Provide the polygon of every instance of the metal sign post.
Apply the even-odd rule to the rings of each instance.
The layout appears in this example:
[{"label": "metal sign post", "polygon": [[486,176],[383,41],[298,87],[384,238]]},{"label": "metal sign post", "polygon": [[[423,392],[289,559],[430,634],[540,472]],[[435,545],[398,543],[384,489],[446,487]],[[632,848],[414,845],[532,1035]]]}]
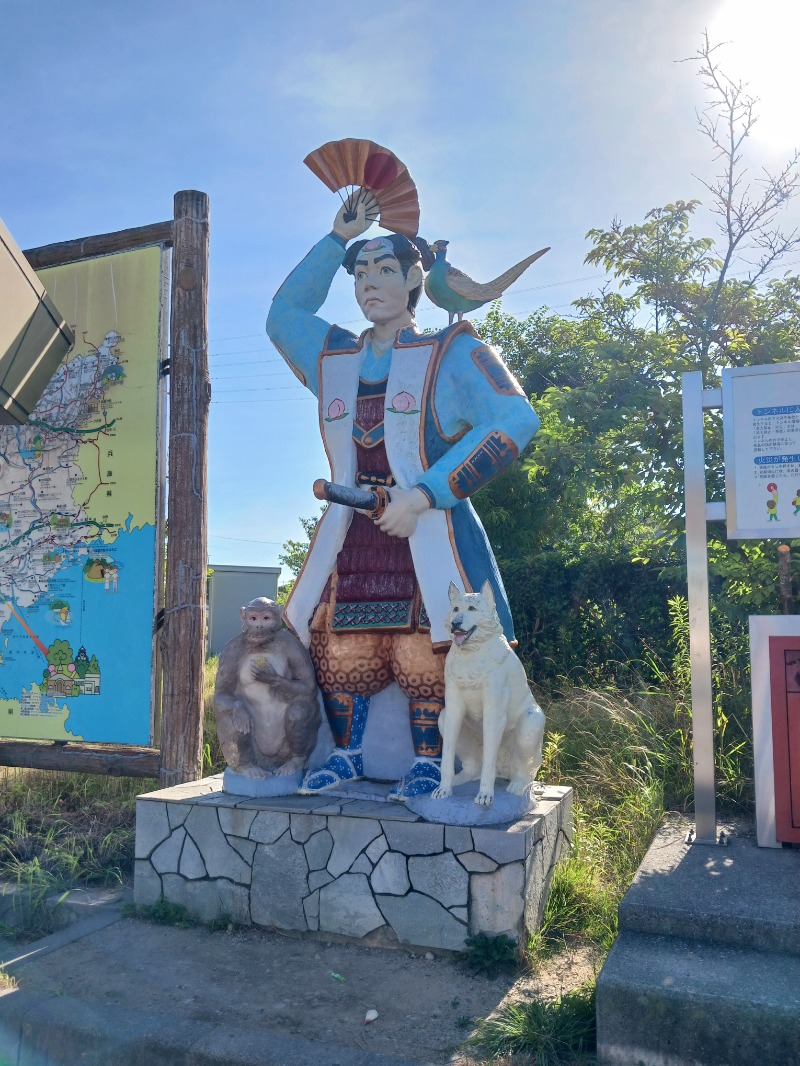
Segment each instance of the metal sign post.
[{"label": "metal sign post", "polygon": [[[712,683],[706,522],[726,520],[728,540],[800,537],[800,401],[800,377],[800,363],[779,363],[722,370],[722,389],[703,389],[701,372],[689,372],[682,375],[683,395],[685,503],[695,792],[695,843],[716,843]],[[704,411],[722,408],[725,464],[725,502],[706,502]]]},{"label": "metal sign post", "polygon": [[725,504],[707,504],[706,497],[704,427],[704,411],[722,407],[721,390],[703,390],[702,372],[689,372],[682,375],[683,395],[685,505],[690,651],[695,797],[695,834],[693,843],[717,844],[716,823],[713,733],[713,708],[709,600],[708,588],[707,521],[724,518]]}]

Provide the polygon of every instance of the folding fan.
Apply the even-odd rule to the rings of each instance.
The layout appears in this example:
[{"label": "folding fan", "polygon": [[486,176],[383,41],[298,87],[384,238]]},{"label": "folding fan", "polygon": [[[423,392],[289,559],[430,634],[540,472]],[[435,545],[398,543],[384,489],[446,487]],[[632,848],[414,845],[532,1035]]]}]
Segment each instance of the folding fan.
[{"label": "folding fan", "polygon": [[[412,238],[418,233],[420,211],[416,187],[406,167],[393,152],[371,141],[349,138],[327,143],[309,154],[304,161],[316,176],[330,189],[338,193],[348,212],[354,212],[362,188],[369,189],[377,200],[378,208],[366,217],[371,221],[379,220],[381,227]],[[346,198],[340,193],[344,189],[348,190]]]}]

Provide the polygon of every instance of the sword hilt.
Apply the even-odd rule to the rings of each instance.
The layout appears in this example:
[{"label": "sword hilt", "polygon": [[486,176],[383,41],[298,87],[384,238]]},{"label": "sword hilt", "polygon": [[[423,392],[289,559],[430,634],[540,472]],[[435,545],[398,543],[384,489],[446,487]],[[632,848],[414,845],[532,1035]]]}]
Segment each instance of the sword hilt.
[{"label": "sword hilt", "polygon": [[391,495],[386,487],[377,485],[373,487],[368,491],[341,485],[327,481],[323,479],[317,479],[313,485],[313,491],[315,498],[365,511],[368,517],[375,520],[381,517],[391,500]]}]

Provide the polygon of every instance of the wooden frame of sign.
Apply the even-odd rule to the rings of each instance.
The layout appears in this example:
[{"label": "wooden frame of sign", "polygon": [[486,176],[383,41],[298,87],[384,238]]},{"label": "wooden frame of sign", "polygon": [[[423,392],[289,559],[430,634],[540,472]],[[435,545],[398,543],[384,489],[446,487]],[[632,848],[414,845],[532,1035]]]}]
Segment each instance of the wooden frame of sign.
[{"label": "wooden frame of sign", "polygon": [[151,245],[172,247],[169,343],[170,412],[168,440],[169,468],[169,538],[163,608],[158,614],[160,665],[156,655],[153,722],[160,733],[160,747],[37,741],[0,740],[0,765],[123,776],[158,777],[162,787],[201,777],[207,557],[207,449],[210,384],[208,366],[208,284],[209,200],[206,194],[192,190],[175,193],[173,220],[26,250],[24,255],[35,270]]}]

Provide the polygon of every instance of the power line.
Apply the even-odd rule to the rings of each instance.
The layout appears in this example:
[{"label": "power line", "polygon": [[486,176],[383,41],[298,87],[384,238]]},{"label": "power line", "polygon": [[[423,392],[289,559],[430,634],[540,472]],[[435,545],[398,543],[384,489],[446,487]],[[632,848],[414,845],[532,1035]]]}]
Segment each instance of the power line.
[{"label": "power line", "polygon": [[214,375],[214,380],[241,380],[245,378],[251,380],[255,378],[274,377],[284,377],[288,371],[288,367],[284,370],[280,370],[268,373],[250,374],[220,375]]},{"label": "power line", "polygon": [[284,542],[275,542],[271,541],[246,538],[240,538],[221,535],[209,534],[209,539],[219,539],[247,543],[252,543],[269,545],[282,547]]},{"label": "power line", "polygon": [[[275,403],[279,402],[283,403],[287,402],[296,401],[301,399],[305,400],[310,394],[303,391],[305,395],[286,398],[278,398],[270,399],[266,398],[262,399],[247,400],[221,401],[212,399],[210,403],[219,405],[228,404],[263,403]],[[242,390],[246,392],[251,390]]]}]

